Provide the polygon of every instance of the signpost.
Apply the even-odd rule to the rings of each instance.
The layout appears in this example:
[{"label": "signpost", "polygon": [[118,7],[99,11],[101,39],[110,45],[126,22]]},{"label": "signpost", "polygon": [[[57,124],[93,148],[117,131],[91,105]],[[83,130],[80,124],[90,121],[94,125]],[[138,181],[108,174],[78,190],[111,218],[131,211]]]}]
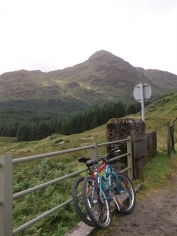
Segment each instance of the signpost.
[{"label": "signpost", "polygon": [[151,92],[151,88],[148,84],[144,83],[141,83],[140,81],[140,85],[139,83],[134,89],[134,92],[133,92],[135,100],[138,100],[136,101],[141,102],[142,119],[144,122],[145,120],[144,104],[144,101],[148,100],[151,96],[152,90]]}]

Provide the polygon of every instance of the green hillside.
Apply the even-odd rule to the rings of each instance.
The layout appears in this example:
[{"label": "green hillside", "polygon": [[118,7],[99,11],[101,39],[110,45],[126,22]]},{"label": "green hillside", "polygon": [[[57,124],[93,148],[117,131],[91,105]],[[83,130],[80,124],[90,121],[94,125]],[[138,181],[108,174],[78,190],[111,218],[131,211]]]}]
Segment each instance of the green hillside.
[{"label": "green hillside", "polygon": [[[176,117],[177,119],[177,94],[173,94],[175,95],[169,95],[157,100],[145,108],[145,113],[146,129],[147,131],[156,130],[157,130],[157,135],[158,141],[157,139],[158,147],[159,151],[167,151],[167,123],[168,123],[172,122]],[[133,115],[131,117],[136,119],[137,115]],[[141,113],[138,113],[138,117],[142,118],[141,117]],[[177,135],[175,140],[176,142],[177,140]]]},{"label": "green hillside", "polygon": [[134,87],[141,82],[149,84],[152,89],[152,99],[162,95],[177,91],[177,75],[168,72],[157,70],[145,70],[142,68],[133,67],[130,63],[125,61],[119,57],[112,54],[106,51],[102,50],[93,54],[89,59],[82,63],[71,67],[46,73],[39,71],[29,71],[23,70],[5,73],[0,76],[0,109],[8,108],[32,110],[32,111],[67,112],[82,110],[90,106],[97,104],[102,104],[108,101],[115,101],[132,102]]},{"label": "green hillside", "polygon": [[[25,142],[17,143],[15,138],[5,138],[1,137],[0,153],[3,154],[12,153],[14,157],[25,156],[31,155],[43,152],[49,152],[66,148],[71,148],[80,146],[84,142],[86,142],[81,139],[84,137],[89,137],[87,142],[92,143],[93,141],[104,142],[106,141],[106,124],[99,127],[80,134],[75,134],[67,136],[62,135],[58,134],[55,134],[42,140],[29,142]],[[177,94],[169,95],[158,100],[149,105],[145,108],[146,130],[148,131],[153,130],[157,130],[158,146],[159,151],[166,151],[166,135],[167,129],[166,125],[177,117]],[[63,145],[57,145],[57,140],[61,140],[59,139],[66,140],[70,140]],[[127,116],[133,118],[141,118],[141,113],[137,113],[139,114]]]}]

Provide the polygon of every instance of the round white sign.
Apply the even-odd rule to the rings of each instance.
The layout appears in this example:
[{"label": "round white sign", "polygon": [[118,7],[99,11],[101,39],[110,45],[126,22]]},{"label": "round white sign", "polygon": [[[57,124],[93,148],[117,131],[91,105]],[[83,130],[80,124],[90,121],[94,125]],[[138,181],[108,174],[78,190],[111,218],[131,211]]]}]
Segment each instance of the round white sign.
[{"label": "round white sign", "polygon": [[[136,101],[141,102],[141,97],[143,93],[143,98],[144,100],[148,100],[151,96],[152,93],[151,88],[148,84],[144,83],[141,83],[137,85],[134,89],[133,95],[134,95],[135,100],[138,100]],[[143,92],[141,95],[141,90],[143,86]]]}]

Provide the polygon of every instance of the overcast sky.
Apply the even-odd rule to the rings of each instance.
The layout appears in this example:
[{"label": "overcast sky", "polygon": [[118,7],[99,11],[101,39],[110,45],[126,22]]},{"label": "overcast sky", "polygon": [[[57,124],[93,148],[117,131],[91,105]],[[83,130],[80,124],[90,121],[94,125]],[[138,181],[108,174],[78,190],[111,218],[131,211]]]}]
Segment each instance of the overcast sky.
[{"label": "overcast sky", "polygon": [[85,61],[93,54],[97,51],[102,50],[108,51],[130,63],[131,65],[141,67],[145,69],[157,69],[171,72],[177,75],[177,0],[0,0],[0,74],[11,71],[23,69],[30,70],[39,70],[46,72],[70,67]]}]

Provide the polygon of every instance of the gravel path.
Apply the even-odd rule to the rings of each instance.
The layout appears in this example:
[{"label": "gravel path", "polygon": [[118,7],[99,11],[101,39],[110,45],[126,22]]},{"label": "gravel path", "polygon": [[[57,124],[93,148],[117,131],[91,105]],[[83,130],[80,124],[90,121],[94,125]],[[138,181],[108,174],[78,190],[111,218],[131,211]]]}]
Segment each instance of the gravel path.
[{"label": "gravel path", "polygon": [[120,236],[136,236],[141,235],[150,236],[177,236],[177,185],[174,184],[173,188],[165,189],[153,194],[153,195],[145,200],[142,200],[136,203],[136,205],[132,213],[128,215],[118,215],[118,226],[113,228],[109,233],[105,232],[104,236],[108,235],[113,236],[119,235]]}]

